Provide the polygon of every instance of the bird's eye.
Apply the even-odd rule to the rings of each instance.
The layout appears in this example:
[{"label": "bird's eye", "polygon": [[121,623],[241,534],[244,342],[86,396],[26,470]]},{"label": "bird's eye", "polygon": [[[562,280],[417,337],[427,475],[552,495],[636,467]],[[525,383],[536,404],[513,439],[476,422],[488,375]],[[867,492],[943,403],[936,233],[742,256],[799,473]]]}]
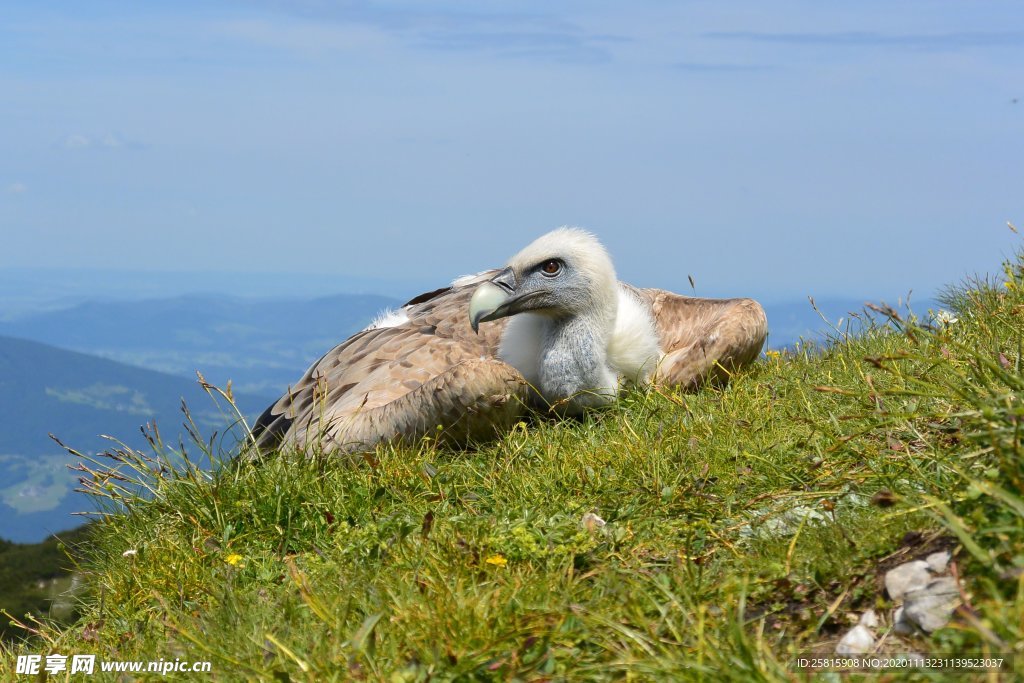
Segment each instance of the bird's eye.
[{"label": "bird's eye", "polygon": [[549,276],[555,276],[561,271],[561,265],[559,261],[554,259],[552,259],[543,263],[540,269],[543,274]]}]

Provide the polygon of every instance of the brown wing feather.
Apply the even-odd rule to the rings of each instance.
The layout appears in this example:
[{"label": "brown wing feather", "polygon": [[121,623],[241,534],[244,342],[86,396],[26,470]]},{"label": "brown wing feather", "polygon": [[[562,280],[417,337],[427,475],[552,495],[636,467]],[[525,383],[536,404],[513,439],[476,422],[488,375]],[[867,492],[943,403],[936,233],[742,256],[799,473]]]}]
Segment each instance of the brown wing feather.
[{"label": "brown wing feather", "polygon": [[763,309],[758,302],[748,298],[710,299],[684,296],[658,289],[643,289],[639,292],[649,301],[658,330],[662,349],[665,354],[655,376],[655,382],[692,389],[708,381],[727,379],[732,372],[754,361],[758,356],[767,337],[767,320]]},{"label": "brown wing feather", "polygon": [[259,447],[272,447],[282,443],[302,448],[323,442],[325,450],[359,451],[396,438],[417,438],[435,430],[439,424],[445,427],[443,436],[463,442],[493,435],[495,429],[519,418],[529,390],[518,371],[495,358],[504,323],[481,327],[480,334],[473,333],[468,320],[468,307],[475,283],[423,294],[403,309],[409,320],[396,326],[368,329],[355,334],[314,363],[294,386],[260,417],[254,430]]}]

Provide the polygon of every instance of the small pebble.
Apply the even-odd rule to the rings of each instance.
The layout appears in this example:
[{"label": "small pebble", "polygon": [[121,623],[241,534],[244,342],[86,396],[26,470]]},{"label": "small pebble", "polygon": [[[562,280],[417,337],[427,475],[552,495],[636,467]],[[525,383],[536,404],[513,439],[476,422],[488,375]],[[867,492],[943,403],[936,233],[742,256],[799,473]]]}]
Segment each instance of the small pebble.
[{"label": "small pebble", "polygon": [[879,622],[877,615],[873,610],[867,610],[860,618],[859,623],[844,635],[836,646],[836,653],[844,656],[864,654],[872,650],[875,644],[875,638],[871,629],[877,627]]},{"label": "small pebble", "polygon": [[931,571],[935,574],[943,574],[946,572],[951,556],[948,551],[940,551],[927,556],[926,561]]}]

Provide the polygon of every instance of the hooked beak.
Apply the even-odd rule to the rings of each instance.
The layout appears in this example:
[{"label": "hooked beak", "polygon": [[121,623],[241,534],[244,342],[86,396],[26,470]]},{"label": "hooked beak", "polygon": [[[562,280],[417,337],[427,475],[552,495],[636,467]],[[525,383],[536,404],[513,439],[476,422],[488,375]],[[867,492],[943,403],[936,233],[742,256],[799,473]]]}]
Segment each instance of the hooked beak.
[{"label": "hooked beak", "polygon": [[498,319],[516,313],[512,306],[520,299],[514,295],[516,284],[515,275],[511,268],[506,268],[493,278],[478,286],[471,299],[469,309],[470,324],[475,333],[478,333],[479,323]]}]

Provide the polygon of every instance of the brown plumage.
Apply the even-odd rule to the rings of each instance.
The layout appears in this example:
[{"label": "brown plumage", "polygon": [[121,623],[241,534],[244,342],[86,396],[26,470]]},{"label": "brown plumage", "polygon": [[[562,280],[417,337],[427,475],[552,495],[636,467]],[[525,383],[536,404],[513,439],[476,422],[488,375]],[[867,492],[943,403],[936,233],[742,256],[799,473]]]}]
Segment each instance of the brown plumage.
[{"label": "brown plumage", "polygon": [[[531,405],[543,407],[552,401],[533,390],[522,372],[498,357],[502,339],[512,317],[503,317],[479,326],[479,333],[474,332],[469,313],[473,296],[482,283],[498,282],[505,271],[491,270],[449,287],[416,297],[388,320],[353,335],[317,361],[289,391],[265,411],[255,424],[254,435],[259,449],[282,445],[331,452],[350,452],[371,449],[379,443],[398,440],[413,441],[430,434],[460,444],[484,441],[511,428]],[[638,380],[693,389],[709,380],[727,378],[728,374],[756,358],[767,335],[767,322],[761,306],[751,299],[714,300],[682,296],[658,289],[638,289],[616,282],[617,291],[626,292],[653,326],[661,354],[649,365],[653,372]],[[567,271],[573,264],[574,254],[562,255]],[[519,316],[550,314],[550,307]],[[521,281],[529,269],[524,266],[516,271]]]}]

